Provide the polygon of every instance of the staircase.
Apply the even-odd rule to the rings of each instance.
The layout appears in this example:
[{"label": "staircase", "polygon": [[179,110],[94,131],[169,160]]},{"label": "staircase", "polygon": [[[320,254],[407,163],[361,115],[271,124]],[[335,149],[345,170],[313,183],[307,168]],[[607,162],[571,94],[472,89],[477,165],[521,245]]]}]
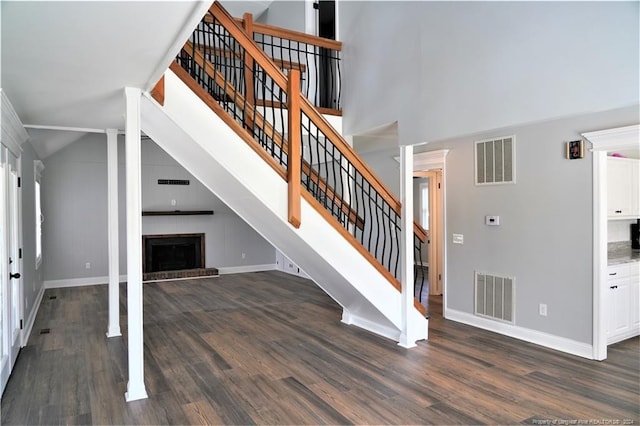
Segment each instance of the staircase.
[{"label": "staircase", "polygon": [[[241,25],[218,4],[214,3],[152,94],[143,97],[141,107],[142,130],[267,240],[299,266],[319,286],[343,308],[342,321],[398,341],[407,320],[410,324],[412,342],[427,338],[428,323],[421,305],[415,303],[404,318],[399,277],[400,255],[400,204],[320,113],[322,106],[306,98],[318,80],[309,77],[310,60],[304,55],[312,50],[311,44],[296,47],[297,58],[268,50],[267,34],[255,30],[250,18],[246,16]],[[416,259],[424,238],[424,231],[415,224]],[[338,71],[332,55],[323,46],[324,64]],[[338,95],[333,97],[333,105],[340,105]]]}]

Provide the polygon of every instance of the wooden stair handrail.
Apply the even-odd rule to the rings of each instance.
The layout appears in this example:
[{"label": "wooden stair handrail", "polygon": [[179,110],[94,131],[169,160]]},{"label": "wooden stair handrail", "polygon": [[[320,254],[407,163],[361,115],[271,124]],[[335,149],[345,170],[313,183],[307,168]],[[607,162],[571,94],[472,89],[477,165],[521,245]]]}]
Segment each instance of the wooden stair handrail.
[{"label": "wooden stair handrail", "polygon": [[[361,159],[344,139],[326,120],[311,103],[308,99],[300,94],[302,98],[301,108],[311,120],[336,146],[343,154],[393,209],[397,214],[401,216],[401,204],[384,184]],[[216,1],[209,10],[241,45],[245,48],[246,52],[252,56],[254,51],[259,51],[260,59],[253,57],[269,75],[269,69],[274,71],[284,80],[280,83],[275,77],[270,75],[281,88],[286,91],[286,77],[280,70],[273,66],[263,67],[263,61],[269,59],[265,52],[257,46],[253,38],[243,31],[240,25],[245,19],[232,18],[224,8]],[[319,39],[317,37],[302,33],[270,26],[265,24],[259,24],[252,21],[251,26],[254,32],[268,30],[272,33],[277,33],[298,37],[298,39]],[[414,231],[422,242],[426,242],[426,235],[421,226],[414,221]],[[342,46],[342,42],[335,42],[331,48],[337,47],[339,51]],[[233,24],[234,31],[227,27],[224,23]],[[248,49],[247,43],[255,48]],[[222,17],[218,16],[217,12],[222,13]],[[241,35],[239,40],[236,32]]]},{"label": "wooden stair handrail", "polygon": [[[336,145],[338,149],[347,160],[350,161],[369,183],[383,198],[392,208],[398,215],[401,215],[401,204],[386,186],[371,170],[367,164],[357,155],[351,146],[347,144],[343,137],[335,130],[310,102],[306,97],[303,97],[301,108],[313,123],[327,136],[329,140]],[[414,221],[414,232],[423,243],[426,239],[426,232],[418,223]]]},{"label": "wooden stair handrail", "polygon": [[[389,205],[397,214],[401,216],[401,204],[390,191],[360,158],[353,149],[304,96],[296,89],[297,95],[294,104],[299,104],[299,110],[304,112],[308,117],[324,134]],[[266,54],[240,26],[218,2],[214,2],[208,10],[229,33],[244,49],[251,59],[260,65],[273,81],[277,85],[286,93],[290,102],[293,95],[289,79],[284,74]],[[369,258],[374,258],[372,264],[386,276],[396,289],[401,290],[399,281],[367,250],[362,246]],[[201,52],[188,42],[184,45],[186,51],[200,56],[203,69],[207,72],[208,61]],[[312,203],[317,204],[316,209],[324,215],[334,217],[309,193],[305,191],[297,197],[302,196]],[[214,110],[220,112],[224,110],[213,99],[211,95],[199,87],[199,96],[203,99],[209,97],[205,102],[211,106],[215,105]],[[423,243],[426,239],[426,234],[423,228],[414,221],[414,233]],[[220,85],[219,78],[225,78],[210,65],[213,74],[209,74],[220,87],[226,87],[224,83]],[[248,21],[247,29],[253,34],[261,24],[256,24],[245,16]],[[290,149],[283,137],[279,134],[279,138],[272,138],[276,144],[278,139],[281,149]],[[241,102],[244,110],[247,104],[235,91],[232,96],[228,94],[235,102]],[[414,306],[424,315],[424,306],[417,304],[414,298]],[[278,172],[284,179],[291,179],[291,174],[285,175],[280,167]],[[338,230],[355,240],[353,236],[340,226]],[[243,127],[231,119],[236,132]],[[260,156],[269,157],[268,164],[275,165],[275,161],[269,156],[265,154]],[[184,70],[180,69],[182,78],[190,77]],[[247,134],[242,137],[247,142],[254,140]],[[348,218],[352,219],[352,209],[348,207]],[[256,110],[251,118],[254,119],[260,115]],[[269,125],[263,117],[263,122],[255,124]],[[204,22],[214,22],[206,16]],[[278,33],[296,33],[285,30]],[[315,173],[311,167],[307,163],[308,170]],[[330,186],[323,182],[326,188],[330,190]],[[298,214],[293,223],[300,218]],[[173,63],[171,69],[182,67],[175,67]],[[302,160],[302,168],[306,162]],[[245,20],[240,20],[244,26]],[[296,173],[301,173],[300,167]],[[273,130],[272,135],[278,133]],[[353,223],[357,223],[357,217]],[[188,86],[193,87],[193,83]]]},{"label": "wooden stair handrail", "polygon": [[[397,214],[401,216],[401,204],[390,191],[361,159],[342,137],[313,106],[308,99],[300,94],[302,98],[301,108],[307,115],[325,134],[337,147],[366,179],[373,187],[394,210]],[[236,20],[216,1],[208,10],[217,19],[245,50],[264,70],[280,88],[286,91],[287,87],[287,79],[283,72],[275,66],[266,54],[240,26]],[[414,222],[414,232],[418,231],[419,238],[424,242],[426,237],[424,232],[419,232],[421,228],[418,224]],[[254,22],[253,26],[254,32],[257,24]]]},{"label": "wooden stair handrail", "polygon": [[246,53],[253,58],[279,87],[286,92],[288,83],[287,78],[282,71],[271,60],[266,54],[240,26],[234,18],[216,1],[210,6],[209,11],[239,44],[244,48]]},{"label": "wooden stair handrail", "polygon": [[[199,44],[194,44],[195,48],[200,51],[204,54],[207,50],[217,57],[228,59],[242,59],[242,56],[237,52],[228,49],[218,48],[213,49],[203,45]],[[301,71],[301,72],[305,72],[307,68],[306,64],[295,62],[285,60],[277,58],[270,58],[273,62],[282,69],[297,69]],[[250,69],[252,67],[246,66]]]},{"label": "wooden stair handrail", "polygon": [[249,119],[255,122],[259,127],[264,128],[267,132],[280,147],[284,146],[285,142],[283,138],[261,114],[250,107],[247,107],[248,104],[243,96],[236,92],[227,84],[225,84],[226,80],[224,76],[217,70],[209,60],[204,57],[200,50],[195,49],[195,46],[188,40],[182,48],[188,53],[192,53],[196,62],[202,65],[203,70],[209,77],[213,79],[218,86],[224,89],[226,95],[230,97],[239,108],[249,114]]},{"label": "wooden stair handrail", "polygon": [[[288,143],[280,133],[257,111],[250,107],[247,108],[248,103],[242,95],[234,91],[229,85],[225,84],[225,78],[203,54],[200,50],[194,48],[195,46],[188,40],[183,48],[186,52],[194,55],[194,59],[197,63],[201,64],[204,71],[209,77],[215,81],[218,86],[224,88],[225,94],[229,96],[239,108],[246,112],[248,119],[255,123],[260,127],[266,130],[278,147],[286,153],[289,149]],[[325,181],[311,166],[310,164],[303,160],[301,166],[304,173],[310,177],[320,190],[326,193],[329,198],[338,198],[342,200]],[[347,216],[348,220],[360,229],[364,229],[364,220],[358,216],[354,210],[346,203],[341,203],[341,212]]]},{"label": "wooden stair handrail", "polygon": [[[253,33],[257,33],[303,43],[338,51],[342,51],[342,42],[312,35],[297,31],[261,23],[256,23],[254,20],[253,25]],[[234,18],[235,21],[242,25],[243,19],[241,18]]]}]

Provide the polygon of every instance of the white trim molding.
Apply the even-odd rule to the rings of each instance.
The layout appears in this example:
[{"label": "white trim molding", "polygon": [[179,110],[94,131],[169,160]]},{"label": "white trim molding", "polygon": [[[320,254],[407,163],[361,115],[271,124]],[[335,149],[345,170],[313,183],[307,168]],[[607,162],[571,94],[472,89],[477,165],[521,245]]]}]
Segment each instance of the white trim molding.
[{"label": "white trim molding", "polygon": [[593,359],[592,355],[592,345],[538,331],[525,328],[514,325],[482,318],[468,313],[449,308],[447,311],[447,319],[462,323],[489,331],[515,338],[549,348],[574,355],[589,359]]},{"label": "white trim molding", "polygon": [[593,158],[592,198],[593,202],[593,269],[592,346],[593,350],[592,359],[603,360],[607,358],[606,314],[606,293],[607,267],[607,248],[608,234],[606,202],[607,198],[607,152],[612,151],[630,149],[637,149],[640,144],[640,124],[583,133],[581,134],[592,144]]},{"label": "white trim molding", "polygon": [[278,268],[278,264],[263,264],[261,265],[252,265],[232,267],[222,267],[218,268],[219,275],[223,275],[243,273],[260,272],[266,271],[277,270]]},{"label": "white trim molding", "polygon": [[0,89],[1,101],[0,107],[1,125],[0,142],[5,146],[17,157],[21,156],[22,148],[22,144],[28,140],[29,136],[24,127],[24,126],[13,107],[4,90]]},{"label": "white trim molding", "polygon": [[400,341],[401,331],[394,328],[384,326],[353,314],[346,309],[343,309],[343,313],[341,322],[347,325],[353,325],[369,331],[397,342]]},{"label": "white trim molding", "polygon": [[[97,277],[74,278],[70,279],[48,280],[43,281],[43,287],[47,289],[59,288],[78,287],[86,286],[103,285],[107,285],[109,281],[109,276],[95,276]],[[120,275],[119,279],[121,283],[126,282],[127,280],[127,275]]]},{"label": "white trim molding", "polygon": [[588,141],[592,143],[592,151],[610,151],[622,149],[637,148],[640,144],[640,124],[634,125],[583,133],[582,134]]},{"label": "white trim molding", "polygon": [[35,320],[41,304],[45,290],[45,286],[43,284],[39,291],[32,309],[28,317],[23,331],[21,337],[21,347],[25,347],[27,344],[35,322]]},{"label": "white trim molding", "polygon": [[443,168],[445,164],[445,159],[449,152],[449,149],[443,149],[439,150],[414,153],[414,171],[421,171],[439,168]]}]

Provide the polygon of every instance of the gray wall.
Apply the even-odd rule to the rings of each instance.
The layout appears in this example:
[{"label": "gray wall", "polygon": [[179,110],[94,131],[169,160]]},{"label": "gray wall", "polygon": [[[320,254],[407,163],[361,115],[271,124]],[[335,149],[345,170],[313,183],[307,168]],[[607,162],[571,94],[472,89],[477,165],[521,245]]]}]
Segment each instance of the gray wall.
[{"label": "gray wall", "polygon": [[340,9],[340,32],[343,45],[344,130],[346,134],[356,134],[397,120],[401,144],[413,144],[471,134],[489,129],[634,105],[639,102],[639,2],[378,2],[342,2]]},{"label": "gray wall", "polygon": [[40,160],[29,142],[22,145],[23,152],[21,156],[22,206],[22,221],[23,239],[22,243],[23,252],[22,275],[24,306],[24,320],[27,321],[34,307],[36,298],[42,287],[43,283],[42,265],[36,271],[35,258],[36,254],[35,245],[35,205],[34,160]]},{"label": "gray wall", "polygon": [[[447,200],[446,210],[447,232],[445,239],[448,255],[446,268],[447,278],[446,304],[448,308],[473,314],[473,282],[475,270],[516,277],[516,325],[586,343],[592,343],[592,168],[591,153],[587,151],[584,159],[569,161],[564,158],[564,142],[579,139],[582,132],[628,125],[638,122],[639,107],[632,107],[527,125],[490,131],[416,147],[416,152],[450,148],[446,161],[445,183]],[[513,134],[516,136],[516,185],[474,186],[474,141]],[[398,156],[398,148],[365,154],[364,158],[397,195],[397,187],[389,184],[399,181],[399,168],[394,156]],[[500,215],[500,227],[484,226],[484,215]],[[452,233],[464,234],[464,245],[451,245]],[[548,317],[538,316],[538,303],[548,304]]]},{"label": "gray wall", "polygon": [[266,11],[259,16],[254,18],[256,22],[267,24],[293,30],[301,32],[305,32],[305,5],[304,1],[282,1],[278,0],[273,2]]},{"label": "gray wall", "polygon": [[[107,229],[107,197],[106,135],[89,135],[46,159],[43,177],[43,206],[45,218],[43,249],[44,280],[57,280],[108,276]],[[235,267],[275,263],[275,249],[154,143],[150,141],[142,141],[142,209],[180,210],[199,209],[214,210],[214,216],[200,216],[182,217],[178,216],[143,218],[143,234],[189,233],[204,232],[206,240],[206,263],[208,267]],[[120,264],[121,274],[126,274],[126,245],[124,144],[122,139],[119,144],[119,186]],[[191,184],[187,186],[156,185],[159,178],[168,179],[189,179]],[[84,267],[88,261],[91,265],[90,270]],[[176,200],[177,206],[171,206],[171,200]]]}]

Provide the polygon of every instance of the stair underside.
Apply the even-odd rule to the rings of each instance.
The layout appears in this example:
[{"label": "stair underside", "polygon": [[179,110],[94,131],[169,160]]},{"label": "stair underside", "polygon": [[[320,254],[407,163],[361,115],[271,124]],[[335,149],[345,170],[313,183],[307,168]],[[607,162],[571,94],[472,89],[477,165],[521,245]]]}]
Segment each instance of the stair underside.
[{"label": "stair underside", "polygon": [[[302,225],[297,230],[287,222],[287,184],[279,173],[275,172],[261,157],[172,72],[168,71],[165,76],[165,105],[161,107],[149,97],[142,97],[142,130],[267,240],[286,255],[310,276],[315,283],[344,308],[347,321],[397,341],[402,327],[400,293],[317,211],[303,197],[302,202]],[[410,319],[420,331],[415,340],[426,338],[427,321],[417,310],[411,309]]]}]

